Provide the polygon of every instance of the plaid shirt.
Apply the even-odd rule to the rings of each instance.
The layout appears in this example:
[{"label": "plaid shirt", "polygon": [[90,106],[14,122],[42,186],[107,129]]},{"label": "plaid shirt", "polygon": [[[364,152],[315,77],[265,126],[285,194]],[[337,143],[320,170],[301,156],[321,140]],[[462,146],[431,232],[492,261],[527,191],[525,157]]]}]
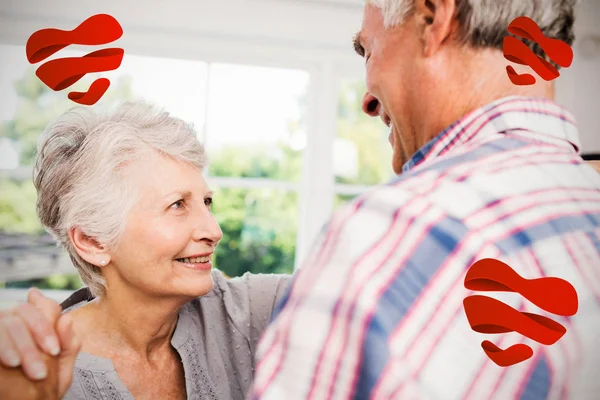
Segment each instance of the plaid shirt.
[{"label": "plaid shirt", "polygon": [[[258,362],[251,399],[287,400],[368,399],[597,399],[600,392],[600,194],[600,175],[578,156],[578,134],[572,114],[550,101],[509,96],[470,113],[428,143],[404,165],[404,173],[386,184],[377,187],[338,210],[317,243],[314,253],[302,267],[271,326],[265,332],[257,353]],[[571,283],[578,293],[579,309],[574,317],[563,317],[543,312],[517,293],[485,293],[518,309],[546,316],[564,325],[568,332],[553,346],[544,346],[517,333],[481,334],[471,330],[463,308],[463,299],[474,292],[464,289],[465,272],[477,259],[497,258],[526,278],[559,277]],[[487,339],[503,349],[521,342],[532,347],[534,354],[529,360],[505,368],[497,366],[484,353],[480,343]]]}]

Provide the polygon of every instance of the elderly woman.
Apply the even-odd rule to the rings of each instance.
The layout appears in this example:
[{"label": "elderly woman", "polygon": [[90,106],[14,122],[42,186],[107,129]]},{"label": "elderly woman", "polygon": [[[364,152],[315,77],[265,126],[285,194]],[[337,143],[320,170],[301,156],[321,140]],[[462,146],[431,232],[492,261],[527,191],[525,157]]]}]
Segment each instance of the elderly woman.
[{"label": "elderly woman", "polygon": [[251,275],[229,280],[212,267],[211,259],[223,233],[211,212],[212,194],[203,176],[206,160],[204,150],[190,125],[144,103],[129,102],[109,114],[100,116],[87,111],[71,111],[62,116],[43,133],[34,173],[34,180],[38,195],[37,212],[42,223],[68,252],[87,289],[76,293],[68,302],[74,335],[82,342],[65,399],[130,399],[135,398],[172,399],[243,399],[252,381],[254,366],[253,356],[259,338],[269,321],[275,305],[288,287],[291,277],[284,275]]}]

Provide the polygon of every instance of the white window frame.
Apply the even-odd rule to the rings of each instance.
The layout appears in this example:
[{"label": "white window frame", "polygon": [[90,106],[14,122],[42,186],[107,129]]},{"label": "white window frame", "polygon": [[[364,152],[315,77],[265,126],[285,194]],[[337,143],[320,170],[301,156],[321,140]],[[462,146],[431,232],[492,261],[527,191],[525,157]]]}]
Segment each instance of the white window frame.
[{"label": "white window frame", "polygon": [[[209,178],[211,182],[220,187],[253,188],[272,188],[298,192],[298,227],[296,245],[295,268],[299,267],[321,229],[332,214],[335,193],[356,194],[364,192],[368,187],[335,184],[333,165],[333,147],[336,134],[337,111],[340,77],[360,77],[365,73],[356,66],[360,65],[350,46],[343,48],[305,48],[259,43],[250,49],[248,43],[222,42],[218,39],[199,37],[162,37],[146,32],[128,32],[128,39],[122,43],[128,54],[143,56],[172,58],[210,63],[223,63],[302,70],[309,73],[306,146],[303,156],[303,170],[300,182],[286,182],[268,179],[213,177]],[[0,176],[8,176],[23,179],[31,179],[31,167],[24,167],[11,171],[0,171]],[[0,44],[25,45],[21,34],[7,35],[5,30],[0,38]],[[206,140],[206,122],[200,135]],[[24,27],[23,32],[29,31]]]}]

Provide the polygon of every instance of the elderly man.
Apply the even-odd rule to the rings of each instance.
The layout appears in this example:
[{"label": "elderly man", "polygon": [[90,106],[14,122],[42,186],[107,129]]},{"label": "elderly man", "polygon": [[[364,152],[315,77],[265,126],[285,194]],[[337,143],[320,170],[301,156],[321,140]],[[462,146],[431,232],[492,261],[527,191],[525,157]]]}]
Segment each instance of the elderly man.
[{"label": "elderly man", "polygon": [[[509,23],[517,17],[528,16],[540,26],[544,35],[573,44],[574,0],[370,0],[365,7],[362,27],[354,42],[355,51],[365,60],[367,88],[362,110],[390,127],[389,139],[394,151],[392,166],[400,176],[358,198],[335,215],[293,285],[259,347],[252,399],[494,399],[598,398],[600,358],[600,176],[578,156],[578,132],[572,115],[553,102],[552,83],[537,77],[537,84],[516,86],[509,79],[502,47]],[[463,298],[474,293],[464,289],[465,274],[472,264],[487,257],[503,261],[524,278],[558,277],[571,283],[576,290],[580,307],[574,318],[554,317],[517,294],[501,298],[516,309],[556,318],[568,330],[560,342],[548,347],[515,333],[491,336],[473,332],[463,309]],[[496,353],[520,342],[533,349],[531,358],[507,367],[498,366],[481,349],[484,339],[494,342],[487,352]],[[532,39],[526,43],[539,56],[552,62]],[[528,67],[512,64],[516,73],[531,72]],[[481,328],[489,333],[504,331],[492,325]]]},{"label": "elderly man", "polygon": [[[538,78],[536,84],[517,86],[509,79],[501,47],[510,21],[525,14],[540,26],[544,35],[573,44],[574,0],[371,0],[365,5],[362,29],[355,39],[354,48],[365,61],[368,93],[364,95],[363,110],[390,127],[389,139],[394,151],[392,163],[398,177],[356,199],[334,215],[291,287],[259,346],[251,399],[488,399],[597,398],[600,366],[600,175],[579,157],[578,132],[572,115],[553,102],[552,83]],[[465,274],[476,261],[488,258],[499,259],[527,280],[553,276],[570,282],[578,294],[578,312],[568,319],[540,309],[518,293],[498,298],[518,310],[553,318],[568,330],[557,344],[545,346],[511,330],[525,331],[512,323],[507,327],[481,324],[479,332],[509,332],[502,336],[473,332],[464,311],[463,300],[473,292],[464,288]],[[520,362],[500,368],[494,361],[523,350],[525,344],[533,350]],[[520,314],[520,321],[547,329],[558,329],[556,323],[532,314]],[[535,54],[553,63],[533,41],[526,41]],[[507,286],[480,279],[489,289],[510,290]],[[561,293],[541,294],[545,303]],[[68,366],[71,355],[67,352],[59,361]],[[529,69],[513,64],[516,75]]]}]

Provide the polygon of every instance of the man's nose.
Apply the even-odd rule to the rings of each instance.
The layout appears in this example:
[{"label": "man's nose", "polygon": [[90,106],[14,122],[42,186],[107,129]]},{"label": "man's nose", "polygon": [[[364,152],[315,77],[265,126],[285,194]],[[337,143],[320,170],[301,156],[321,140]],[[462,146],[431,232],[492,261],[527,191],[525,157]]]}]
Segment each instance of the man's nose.
[{"label": "man's nose", "polygon": [[362,102],[362,108],[363,112],[370,116],[375,117],[379,115],[380,103],[376,97],[367,92],[364,96]]}]

